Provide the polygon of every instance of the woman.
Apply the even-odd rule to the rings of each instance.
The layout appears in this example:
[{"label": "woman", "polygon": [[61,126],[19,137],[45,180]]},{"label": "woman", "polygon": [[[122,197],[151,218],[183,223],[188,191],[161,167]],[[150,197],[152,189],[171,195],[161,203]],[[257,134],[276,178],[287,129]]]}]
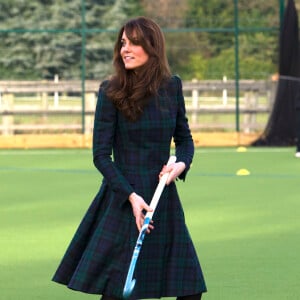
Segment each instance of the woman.
[{"label": "woman", "polygon": [[[195,250],[185,224],[183,211],[174,181],[177,178],[184,180],[193,158],[194,147],[186,116],[181,81],[177,76],[171,76],[165,52],[164,37],[158,25],[148,18],[139,17],[129,21],[121,28],[114,49],[114,64],[116,72],[112,79],[101,83],[95,115],[93,142],[93,162],[103,176],[103,181],[99,191],[82,221],[53,279],[55,281],[66,285],[71,289],[94,294],[101,294],[104,300],[121,299],[128,269],[138,233],[142,226],[145,212],[150,210],[149,204],[160,177],[166,172],[170,173],[166,187],[163,192],[142,247],[135,271],[136,284],[131,299],[169,297],[173,296],[179,299],[200,299],[202,293],[207,290]],[[177,162],[164,168],[170,154],[170,144],[173,137],[176,148]]]}]

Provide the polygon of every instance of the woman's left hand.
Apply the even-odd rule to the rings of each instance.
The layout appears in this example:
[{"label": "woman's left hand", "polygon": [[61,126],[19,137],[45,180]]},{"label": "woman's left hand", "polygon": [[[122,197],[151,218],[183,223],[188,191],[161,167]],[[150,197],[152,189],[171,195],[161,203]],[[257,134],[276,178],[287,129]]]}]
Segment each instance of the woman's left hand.
[{"label": "woman's left hand", "polygon": [[[146,212],[150,212],[154,210],[145,202],[143,198],[134,192],[130,194],[129,199],[128,199],[132,206],[132,208],[133,214],[136,220],[136,224],[139,231],[141,230],[144,222],[145,216],[145,214],[143,213],[144,209]],[[147,233],[151,233],[149,232],[154,229],[153,223],[152,219],[148,227]]]},{"label": "woman's left hand", "polygon": [[159,180],[165,173],[169,173],[168,179],[167,180],[166,185],[168,185],[172,182],[185,170],[186,166],[184,162],[178,162],[171,164],[168,166],[164,166],[159,174]]}]

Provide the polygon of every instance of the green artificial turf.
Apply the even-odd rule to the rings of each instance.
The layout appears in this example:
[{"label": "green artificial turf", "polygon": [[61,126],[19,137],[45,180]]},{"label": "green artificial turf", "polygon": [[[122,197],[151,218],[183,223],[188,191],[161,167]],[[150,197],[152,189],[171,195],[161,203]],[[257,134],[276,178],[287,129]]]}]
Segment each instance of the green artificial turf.
[{"label": "green artificial turf", "polygon": [[[300,294],[299,280],[300,226],[300,159],[293,158],[294,148],[250,148],[245,152],[237,152],[235,148],[204,148],[196,150],[195,159],[186,181],[177,183],[185,211],[186,220],[197,250],[205,276],[209,292],[203,298],[204,300],[297,299]],[[99,188],[101,177],[92,164],[91,150],[0,150],[0,157],[0,294],[0,299],[7,300],[59,300],[100,299],[97,295],[87,295],[69,290],[61,285],[51,282],[51,278],[82,217]],[[251,173],[247,176],[237,176],[235,172],[244,168]]]}]

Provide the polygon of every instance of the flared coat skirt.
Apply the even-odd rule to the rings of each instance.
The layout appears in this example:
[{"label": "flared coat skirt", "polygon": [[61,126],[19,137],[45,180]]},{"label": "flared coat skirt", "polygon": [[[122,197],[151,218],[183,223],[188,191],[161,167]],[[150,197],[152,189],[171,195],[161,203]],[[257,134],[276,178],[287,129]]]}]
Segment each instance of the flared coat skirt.
[{"label": "flared coat skirt", "polygon": [[[135,245],[138,236],[138,232],[129,200],[121,206],[118,198],[104,181],[98,193],[88,209],[77,230],[54,276],[53,281],[66,285],[71,289],[87,293],[104,295],[122,298],[123,290],[128,270]],[[175,182],[165,187],[153,217],[155,229],[146,235],[142,247],[137,263],[134,275],[136,283],[131,299],[172,297],[197,294],[206,291],[206,287],[202,272],[197,255],[185,223],[184,213],[177,192]],[[152,187],[145,198],[150,200],[155,187]]]}]

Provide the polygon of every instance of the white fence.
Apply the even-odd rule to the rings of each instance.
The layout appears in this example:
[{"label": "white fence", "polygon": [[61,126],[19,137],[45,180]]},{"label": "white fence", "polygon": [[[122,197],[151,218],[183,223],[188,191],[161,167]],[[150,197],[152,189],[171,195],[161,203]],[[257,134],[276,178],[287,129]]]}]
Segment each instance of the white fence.
[{"label": "white fence", "polygon": [[[0,132],[5,135],[28,133],[82,132],[82,119],[84,115],[84,133],[91,133],[93,124],[93,117],[99,85],[99,81],[85,81],[85,106],[83,110],[81,98],[82,85],[81,81],[56,81],[0,81]],[[236,127],[236,117],[238,112],[240,123],[240,130],[246,132],[261,131],[264,127],[273,103],[276,86],[276,82],[266,81],[241,80],[239,84],[240,93],[238,111],[235,95],[236,86],[234,81],[213,80],[215,81],[183,81],[183,89],[186,101],[187,113],[190,121],[190,125],[193,131],[234,131]]]}]

